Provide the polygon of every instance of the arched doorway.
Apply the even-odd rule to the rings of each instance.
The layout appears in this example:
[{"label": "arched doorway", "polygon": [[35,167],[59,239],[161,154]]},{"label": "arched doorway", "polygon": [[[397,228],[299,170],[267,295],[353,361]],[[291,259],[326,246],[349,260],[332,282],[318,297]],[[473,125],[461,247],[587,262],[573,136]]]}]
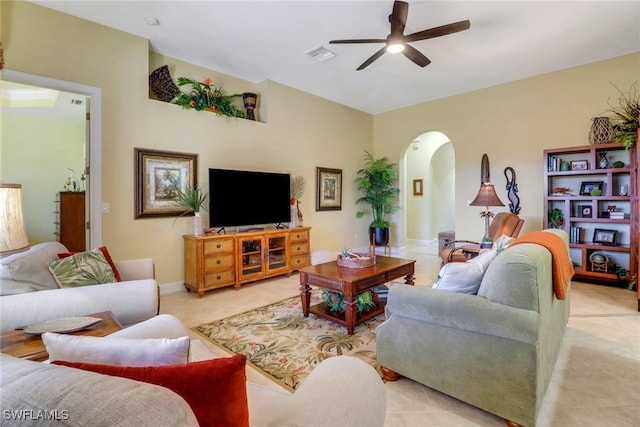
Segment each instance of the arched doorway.
[{"label": "arched doorway", "polygon": [[[403,193],[405,198],[404,203],[406,215],[406,244],[422,246],[428,245],[437,237],[439,232],[453,230],[455,223],[455,156],[453,146],[448,137],[441,132],[431,131],[419,136],[407,147],[403,164],[406,187]],[[416,184],[419,188],[421,194],[415,194]],[[414,180],[420,180],[414,184]]]}]

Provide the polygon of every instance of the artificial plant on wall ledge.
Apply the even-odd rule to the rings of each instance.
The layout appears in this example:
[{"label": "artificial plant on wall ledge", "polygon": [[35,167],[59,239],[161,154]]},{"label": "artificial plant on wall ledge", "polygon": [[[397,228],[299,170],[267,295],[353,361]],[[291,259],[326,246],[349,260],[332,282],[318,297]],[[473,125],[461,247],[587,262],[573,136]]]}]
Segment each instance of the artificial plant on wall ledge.
[{"label": "artificial plant on wall ledge", "polygon": [[191,91],[187,93],[181,91],[177,93],[173,102],[181,106],[185,109],[194,109],[198,111],[210,111],[220,115],[242,118],[246,118],[246,113],[238,109],[233,102],[234,98],[242,97],[242,94],[227,95],[223,88],[213,85],[211,78],[206,78],[204,82],[199,82],[193,79],[182,77],[178,77],[177,82],[178,86],[191,85]]},{"label": "artificial plant on wall ledge", "polygon": [[637,134],[640,127],[640,94],[636,87],[635,82],[627,93],[622,92],[617,86],[613,85],[620,93],[617,106],[610,106],[610,112],[614,114],[613,120],[614,142],[622,142],[627,150],[631,149],[637,141]]}]

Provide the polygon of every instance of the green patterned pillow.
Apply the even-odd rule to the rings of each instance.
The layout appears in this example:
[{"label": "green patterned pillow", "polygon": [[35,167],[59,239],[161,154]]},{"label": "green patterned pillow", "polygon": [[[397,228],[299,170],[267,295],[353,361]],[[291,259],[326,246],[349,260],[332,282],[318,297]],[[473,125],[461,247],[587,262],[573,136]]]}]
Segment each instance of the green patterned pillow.
[{"label": "green patterned pillow", "polygon": [[100,249],[94,249],[89,251],[78,253],[68,257],[50,262],[49,269],[60,287],[76,287],[116,282],[116,278],[114,272],[109,263]]}]

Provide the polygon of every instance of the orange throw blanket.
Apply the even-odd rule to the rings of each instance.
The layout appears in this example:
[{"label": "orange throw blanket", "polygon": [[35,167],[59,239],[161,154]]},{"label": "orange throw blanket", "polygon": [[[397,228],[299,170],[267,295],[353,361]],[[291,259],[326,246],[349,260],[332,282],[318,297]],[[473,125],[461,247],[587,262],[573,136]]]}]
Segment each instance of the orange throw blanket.
[{"label": "orange throw blanket", "polygon": [[527,234],[515,240],[510,246],[522,243],[531,243],[543,246],[551,253],[552,259],[552,271],[553,285],[555,296],[560,300],[566,299],[566,294],[568,286],[575,272],[563,239],[556,235],[548,232],[540,231],[527,233]]}]

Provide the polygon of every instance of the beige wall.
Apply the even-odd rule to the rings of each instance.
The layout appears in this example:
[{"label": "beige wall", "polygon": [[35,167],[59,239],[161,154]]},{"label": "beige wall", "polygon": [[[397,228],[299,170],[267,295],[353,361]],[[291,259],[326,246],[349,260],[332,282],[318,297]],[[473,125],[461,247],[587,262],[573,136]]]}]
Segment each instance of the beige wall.
[{"label": "beige wall", "polygon": [[[286,172],[305,177],[306,189],[301,205],[305,225],[312,226],[312,247],[338,251],[343,246],[353,247],[366,245],[367,219],[356,220],[354,179],[365,149],[371,150],[373,125],[372,116],[273,82],[253,84],[168,58],[150,57],[146,40],[24,2],[2,2],[2,38],[5,49],[5,65],[8,69],[102,88],[103,108],[102,153],[103,167],[102,201],[110,203],[110,213],[103,215],[103,241],[115,258],[154,257],[159,283],[180,282],[183,277],[182,235],[192,232],[191,223],[187,217],[174,222],[173,218],[134,220],[134,147],[194,153],[199,155],[199,183],[208,185],[207,168],[216,167]],[[205,112],[185,111],[178,106],[148,99],[148,75],[159,60],[168,63],[175,78],[182,75],[198,79],[209,76],[229,92],[256,91],[259,95],[261,123],[220,117]],[[315,212],[315,170],[317,166],[343,169],[343,211]]]},{"label": "beige wall", "polygon": [[[510,165],[516,171],[522,210],[520,214],[526,221],[523,232],[542,228],[543,188],[542,150],[548,148],[588,144],[588,134],[592,117],[603,115],[609,107],[608,102],[617,103],[619,93],[611,83],[626,91],[637,81],[640,68],[640,52],[616,58],[463,94],[374,116],[374,152],[376,156],[386,155],[397,161],[416,137],[428,131],[440,131],[450,138],[455,151],[455,229],[457,238],[476,240],[483,235],[483,223],[479,217],[480,208],[466,206],[476,195],[482,154],[487,153],[490,159],[491,176],[500,197],[507,206],[494,211],[508,210],[503,169]],[[398,212],[393,219],[392,240],[403,245],[406,228]]]},{"label": "beige wall", "polygon": [[[483,232],[478,208],[465,206],[475,195],[476,187],[467,185],[478,181],[481,154],[489,153],[493,180],[506,203],[503,170],[507,165],[515,168],[522,201],[522,216],[526,219],[525,232],[542,226],[542,148],[586,144],[591,118],[605,112],[608,100],[616,101],[618,93],[610,82],[627,89],[637,78],[640,54],[630,55],[455,96],[383,114],[374,117],[273,82],[250,83],[168,58],[149,57],[147,40],[65,15],[26,2],[2,2],[2,33],[6,68],[102,88],[103,102],[103,200],[110,203],[112,212],[103,216],[103,241],[118,258],[149,256],[155,258],[160,284],[182,280],[182,235],[191,231],[188,219],[156,219],[134,220],[133,149],[137,147],[199,153],[199,182],[206,184],[206,168],[221,167],[288,172],[305,177],[307,190],[301,202],[305,225],[312,225],[312,248],[337,250],[344,246],[354,247],[366,245],[365,230],[371,218],[355,219],[353,179],[362,162],[363,149],[373,150],[376,157],[388,156],[399,165],[410,142],[427,131],[442,131],[452,142],[455,152],[456,231],[459,238],[479,238]],[[200,79],[208,75],[230,92],[258,91],[261,123],[222,118],[204,112],[182,111],[179,107],[148,99],[148,71],[166,60],[174,74]],[[315,212],[315,170],[317,166],[344,169],[343,211]],[[393,246],[404,245],[407,229],[400,211],[393,216]]]}]

